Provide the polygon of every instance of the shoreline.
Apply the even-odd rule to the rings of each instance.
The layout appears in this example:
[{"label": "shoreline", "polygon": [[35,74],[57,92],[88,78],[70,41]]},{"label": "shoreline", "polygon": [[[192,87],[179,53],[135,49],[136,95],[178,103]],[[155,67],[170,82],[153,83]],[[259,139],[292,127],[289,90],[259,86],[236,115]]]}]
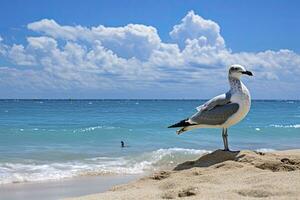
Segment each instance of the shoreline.
[{"label": "shoreline", "polygon": [[138,175],[117,175],[95,176],[84,176],[57,180],[37,182],[18,183],[14,183],[4,184],[0,185],[0,193],[1,199],[10,200],[28,199],[33,200],[41,200],[41,196],[43,200],[54,200],[79,196],[93,194],[93,193],[104,192],[108,190],[115,185],[124,184],[137,179],[144,175],[140,174]]},{"label": "shoreline", "polygon": [[181,199],[186,196],[190,199],[255,199],[259,198],[268,199],[299,199],[300,195],[300,149],[289,150],[269,152],[241,151],[233,152],[226,152],[219,150],[203,155],[198,160],[187,161],[178,165],[172,170],[159,171],[122,185],[115,185],[108,191],[72,198],[66,198],[69,200],[99,200],[104,199],[108,200],[119,199],[154,199]]}]

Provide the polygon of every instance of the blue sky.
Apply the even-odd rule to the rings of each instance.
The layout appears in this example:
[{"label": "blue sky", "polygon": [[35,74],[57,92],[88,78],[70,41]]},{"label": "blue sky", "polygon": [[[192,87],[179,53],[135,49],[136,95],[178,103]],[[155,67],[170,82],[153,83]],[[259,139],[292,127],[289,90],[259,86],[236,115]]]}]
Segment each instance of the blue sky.
[{"label": "blue sky", "polygon": [[235,0],[219,1],[82,1],[40,1],[36,0],[12,1],[1,1],[0,12],[0,77],[0,88],[1,98],[208,98],[226,90],[226,71],[229,64],[239,63],[252,70],[257,75],[251,79],[245,78],[253,97],[259,99],[300,99],[300,91],[296,88],[300,83],[300,25],[299,1],[239,1]]}]

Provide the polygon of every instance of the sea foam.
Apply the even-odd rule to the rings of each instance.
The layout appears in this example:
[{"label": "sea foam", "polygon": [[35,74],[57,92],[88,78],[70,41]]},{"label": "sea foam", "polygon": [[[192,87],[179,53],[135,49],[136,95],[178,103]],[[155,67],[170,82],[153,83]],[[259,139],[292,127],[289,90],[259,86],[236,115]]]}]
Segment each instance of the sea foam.
[{"label": "sea foam", "polygon": [[286,125],[271,124],[270,126],[272,127],[281,128],[300,128],[300,124]]},{"label": "sea foam", "polygon": [[138,174],[162,168],[174,167],[177,164],[192,159],[196,159],[201,155],[211,151],[203,150],[176,148],[171,148],[167,149],[160,149],[150,152],[143,153],[139,155],[135,155],[122,157],[97,157],[69,162],[53,163],[38,163],[37,161],[31,160],[21,163],[0,163],[0,184],[13,183],[44,181],[55,180],[74,177],[78,176],[93,175],[116,174]]},{"label": "sea foam", "polygon": [[268,153],[266,152],[272,152],[277,151],[275,149],[265,148],[261,148],[256,150],[258,152]]}]

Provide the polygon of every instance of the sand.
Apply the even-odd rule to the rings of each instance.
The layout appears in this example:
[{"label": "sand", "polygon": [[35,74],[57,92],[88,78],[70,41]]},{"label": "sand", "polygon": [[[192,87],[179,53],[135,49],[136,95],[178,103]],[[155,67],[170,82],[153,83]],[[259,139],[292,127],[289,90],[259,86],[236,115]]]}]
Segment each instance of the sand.
[{"label": "sand", "polygon": [[151,199],[155,200],[160,199],[206,199],[204,200],[219,199],[300,199],[300,150],[296,150],[280,151],[268,153],[263,153],[251,151],[229,152],[225,152],[220,149],[209,154],[204,155],[197,160],[193,161],[188,161],[178,165],[173,170],[167,171],[160,171],[124,185],[115,186],[106,192],[97,194],[72,198],[72,200],[119,200],[123,199],[134,200]]},{"label": "sand", "polygon": [[0,200],[18,200],[22,199],[31,200],[55,200],[64,198],[69,197],[73,197],[96,193],[97,192],[102,192],[106,191],[116,184],[124,184],[141,177],[142,176],[133,175],[121,176],[115,175],[113,176],[88,176],[65,179],[54,181],[35,182],[29,183],[20,183],[8,184],[0,185]]}]

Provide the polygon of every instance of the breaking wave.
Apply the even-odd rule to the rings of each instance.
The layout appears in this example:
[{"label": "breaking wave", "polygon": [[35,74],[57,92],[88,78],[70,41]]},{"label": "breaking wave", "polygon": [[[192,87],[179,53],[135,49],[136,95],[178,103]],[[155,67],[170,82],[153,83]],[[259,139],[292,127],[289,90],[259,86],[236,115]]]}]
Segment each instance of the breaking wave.
[{"label": "breaking wave", "polygon": [[86,132],[90,132],[94,131],[98,129],[104,129],[106,130],[115,129],[119,127],[109,126],[91,126],[93,127],[89,127],[77,129],[73,130],[73,133],[78,133],[76,132],[81,133]]},{"label": "breaking wave", "polygon": [[113,174],[138,174],[162,168],[171,168],[184,161],[197,158],[201,155],[211,151],[203,150],[176,148],[171,148],[167,149],[159,149],[155,151],[143,153],[139,155],[123,157],[101,157],[89,158],[70,162],[52,163],[43,163],[33,160],[27,160],[20,163],[0,163],[0,184],[28,182],[39,181],[56,180],[65,178],[69,178],[77,176]]},{"label": "breaking wave", "polygon": [[269,126],[277,128],[300,128],[300,124],[288,125],[284,125],[272,124]]},{"label": "breaking wave", "polygon": [[266,152],[272,152],[277,151],[275,149],[265,148],[261,148],[256,150],[258,152],[268,153]]}]

